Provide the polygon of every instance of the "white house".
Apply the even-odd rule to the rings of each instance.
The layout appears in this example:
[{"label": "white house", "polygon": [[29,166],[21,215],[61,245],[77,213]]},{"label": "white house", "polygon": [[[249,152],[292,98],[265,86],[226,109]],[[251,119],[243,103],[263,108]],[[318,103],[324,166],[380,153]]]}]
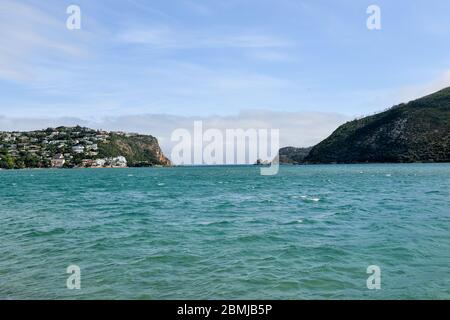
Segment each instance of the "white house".
[{"label": "white house", "polygon": [[61,168],[65,164],[65,160],[63,155],[61,154],[56,154],[51,161],[51,166],[57,168]]},{"label": "white house", "polygon": [[125,167],[127,166],[127,162],[126,158],[122,156],[118,156],[118,157],[113,158],[111,162],[112,166],[117,167]]},{"label": "white house", "polygon": [[72,147],[72,151],[76,153],[83,153],[84,151],[84,146],[80,145],[77,145]]},{"label": "white house", "polygon": [[95,166],[100,167],[101,167],[105,166],[106,162],[106,160],[104,159],[96,159],[95,162]]}]

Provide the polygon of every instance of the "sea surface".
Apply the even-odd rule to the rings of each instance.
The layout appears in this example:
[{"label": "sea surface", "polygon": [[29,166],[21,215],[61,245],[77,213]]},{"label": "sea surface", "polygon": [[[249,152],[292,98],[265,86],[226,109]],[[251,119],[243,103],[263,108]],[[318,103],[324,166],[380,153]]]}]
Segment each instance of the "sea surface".
[{"label": "sea surface", "polygon": [[[352,165],[282,166],[277,176],[261,176],[256,166],[46,170],[0,171],[0,299],[380,299],[450,299],[450,164],[370,164]],[[78,265],[81,271],[81,290],[71,290],[66,287],[68,265]],[[380,267],[381,290],[367,289],[367,268],[372,264]]]}]

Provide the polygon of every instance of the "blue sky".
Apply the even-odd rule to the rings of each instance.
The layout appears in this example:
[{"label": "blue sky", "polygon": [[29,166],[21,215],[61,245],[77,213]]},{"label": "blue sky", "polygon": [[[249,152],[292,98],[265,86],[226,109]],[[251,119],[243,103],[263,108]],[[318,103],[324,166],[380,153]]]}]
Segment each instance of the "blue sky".
[{"label": "blue sky", "polygon": [[[194,0],[152,1],[134,0],[108,1],[76,0],[20,1],[2,0],[0,7],[0,116],[20,118],[33,117],[74,117],[89,119],[145,114],[163,114],[189,117],[230,116],[251,110],[266,110],[276,112],[317,112],[343,115],[350,117],[373,113],[394,104],[420,96],[450,84],[450,2],[445,0],[423,1],[338,0],[334,1],[306,0]],[[71,4],[79,5],[82,13],[82,30],[67,30],[66,25],[66,7]],[[366,28],[366,9],[371,3],[381,7],[382,30],[371,31]]]}]

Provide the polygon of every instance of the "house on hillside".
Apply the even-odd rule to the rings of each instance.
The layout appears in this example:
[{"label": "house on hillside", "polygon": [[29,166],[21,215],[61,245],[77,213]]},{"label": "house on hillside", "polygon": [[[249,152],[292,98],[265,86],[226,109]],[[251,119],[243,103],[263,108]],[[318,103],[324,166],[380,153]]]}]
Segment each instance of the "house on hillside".
[{"label": "house on hillside", "polygon": [[65,160],[63,155],[61,154],[56,154],[51,161],[51,166],[55,168],[61,168],[65,164]]},{"label": "house on hillside", "polygon": [[84,146],[80,145],[77,145],[72,147],[72,151],[76,153],[83,153],[84,151]]},{"label": "house on hillside", "polygon": [[119,157],[112,158],[111,161],[111,165],[114,167],[127,167],[127,162],[126,158],[122,156],[117,156]]}]

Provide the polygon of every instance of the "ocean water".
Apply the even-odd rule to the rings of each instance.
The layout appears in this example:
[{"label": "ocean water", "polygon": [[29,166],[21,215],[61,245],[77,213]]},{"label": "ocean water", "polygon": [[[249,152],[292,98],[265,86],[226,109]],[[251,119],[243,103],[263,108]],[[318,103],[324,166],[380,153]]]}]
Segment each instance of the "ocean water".
[{"label": "ocean water", "polygon": [[[0,171],[0,299],[348,299],[450,299],[450,164],[282,166],[277,176],[259,176],[259,168],[250,166],[105,169]],[[66,289],[66,267],[77,264],[81,269],[81,290]],[[366,285],[368,265],[378,265],[381,270],[381,290],[369,290]]]}]

